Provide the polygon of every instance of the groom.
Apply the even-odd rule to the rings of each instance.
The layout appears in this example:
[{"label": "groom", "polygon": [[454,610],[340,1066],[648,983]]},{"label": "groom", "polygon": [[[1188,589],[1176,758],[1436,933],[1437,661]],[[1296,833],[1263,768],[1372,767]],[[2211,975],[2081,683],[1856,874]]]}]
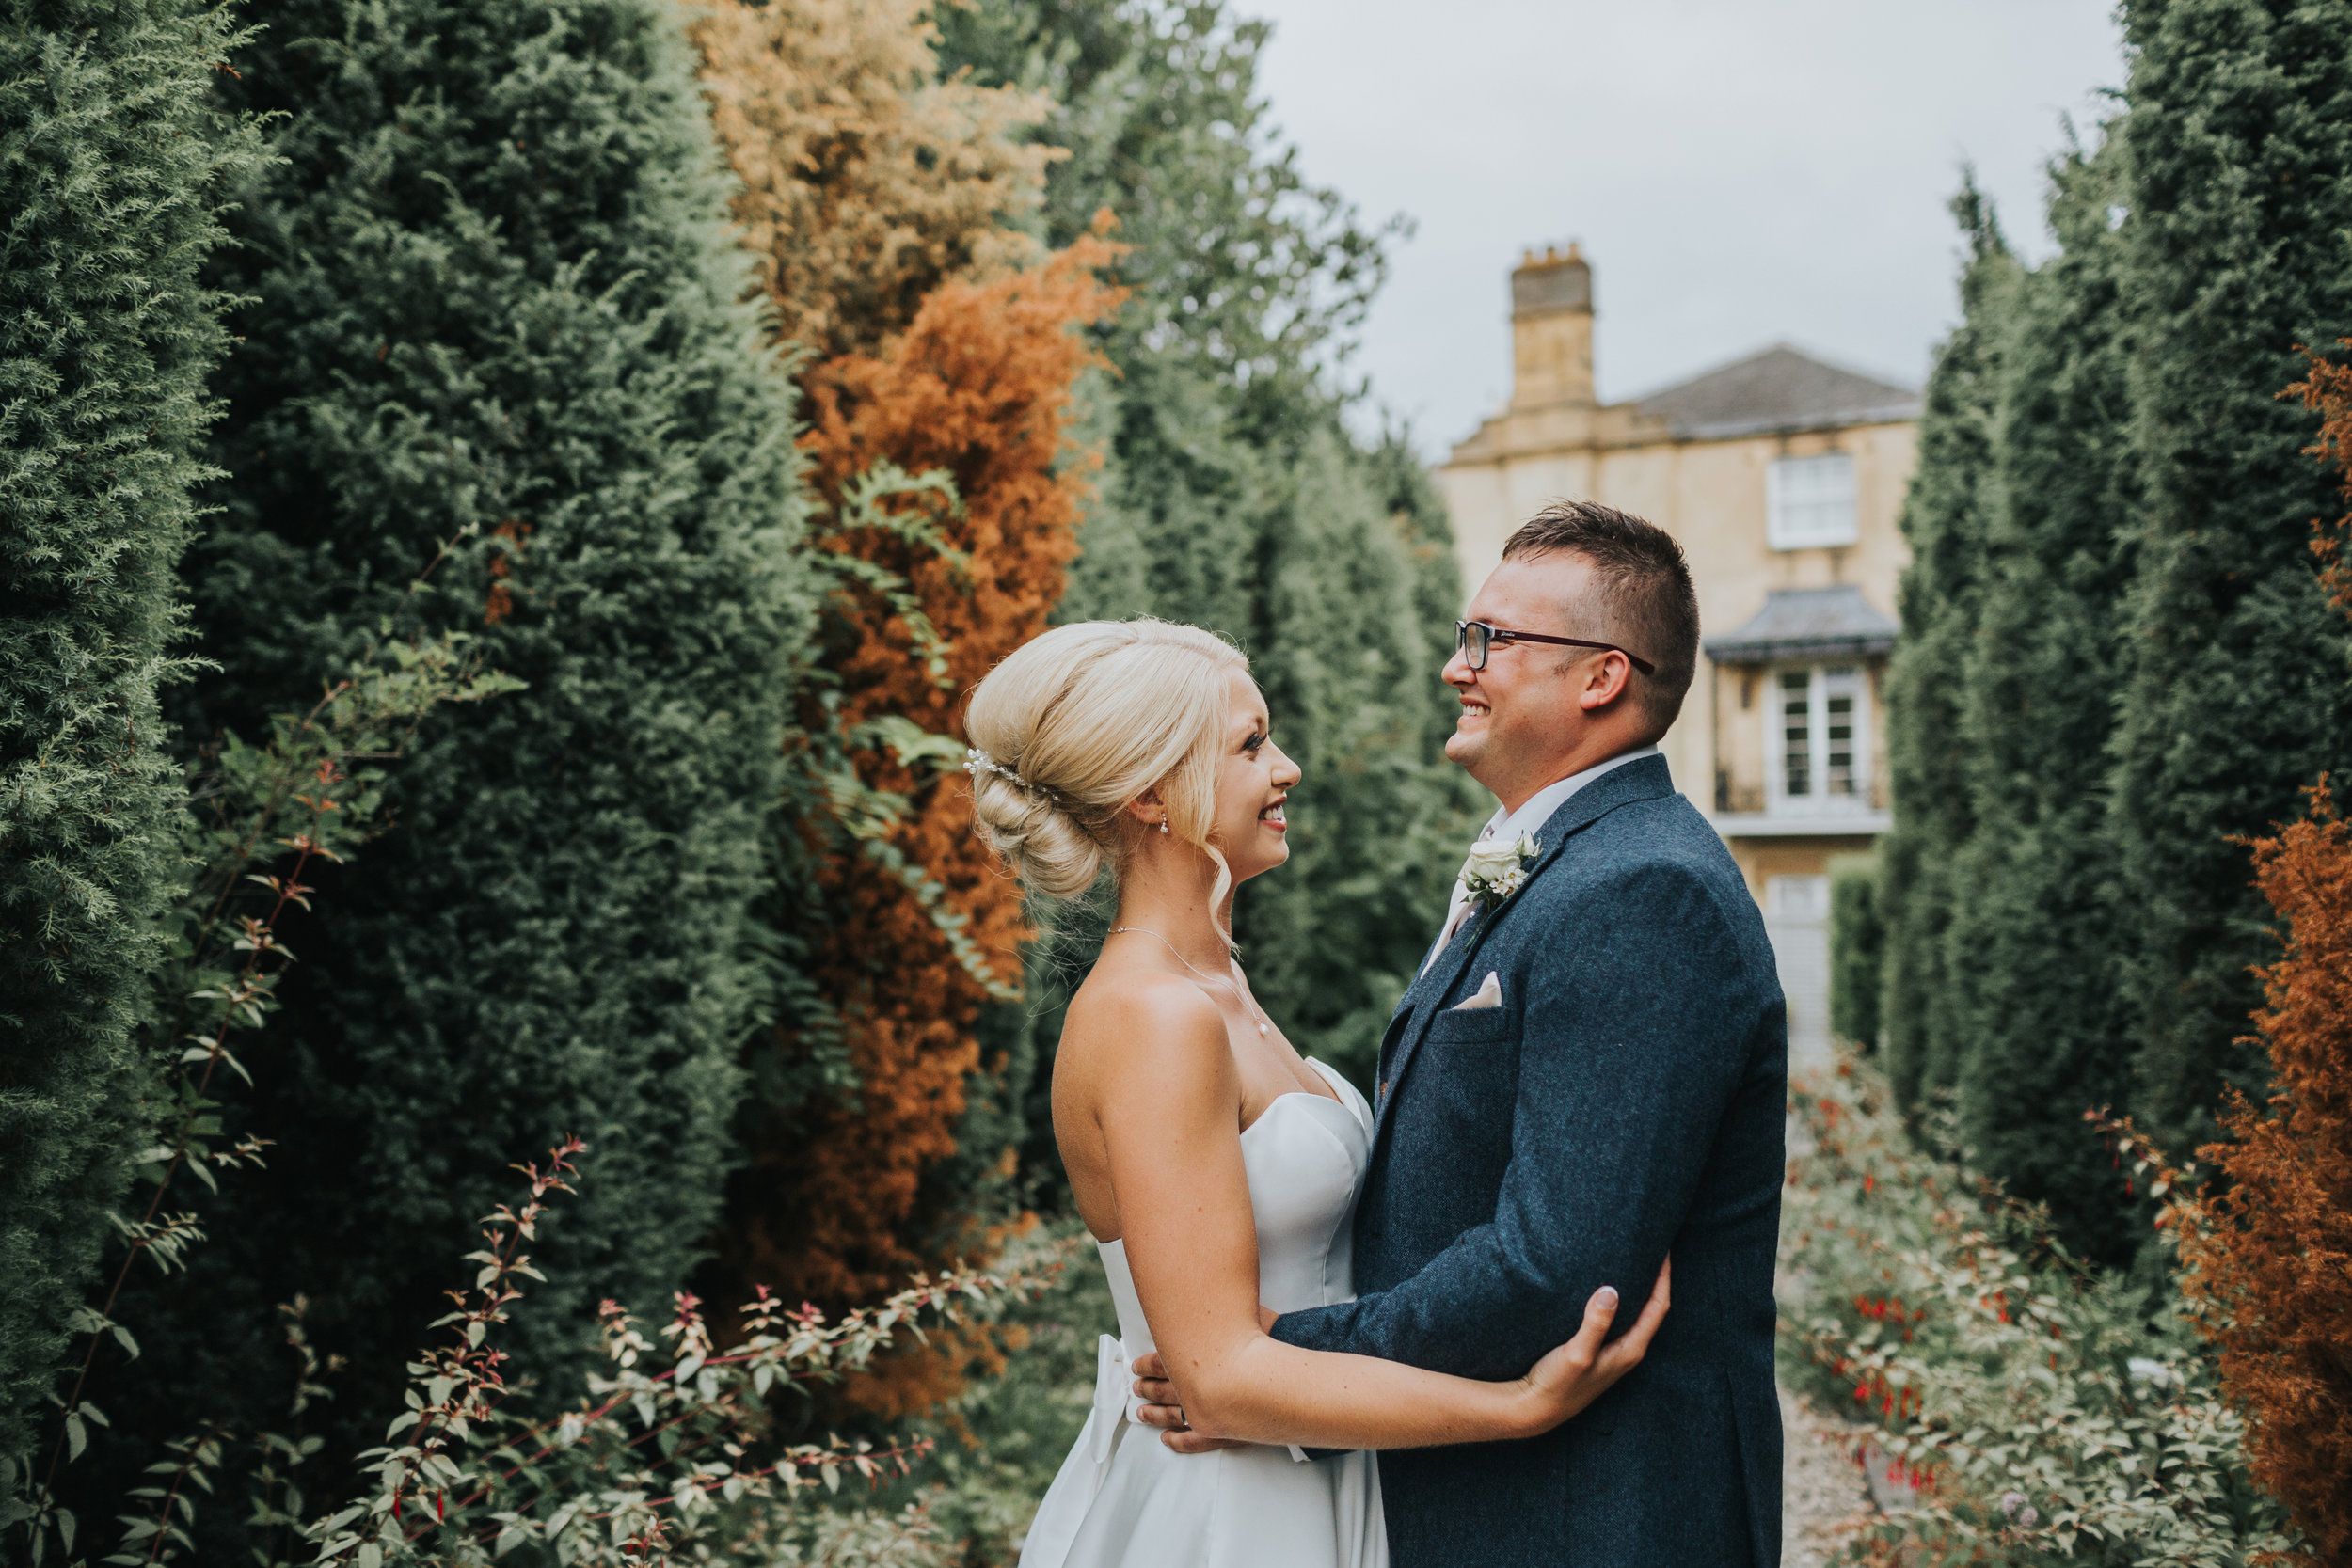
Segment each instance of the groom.
[{"label": "groom", "polygon": [[[1373,1161],[1354,1220],[1355,1302],[1280,1315],[1272,1337],[1307,1349],[1368,1354],[1482,1379],[1511,1379],[1576,1331],[1586,1296],[1605,1284],[1641,1299],[1671,1252],[1673,1305],[1643,1365],[1567,1424],[1534,1441],[1381,1453],[1378,1471],[1395,1568],[1574,1564],[1603,1568],[1769,1568],[1780,1560],[1781,1437],[1773,1369],[1773,1269],[1785,1156],[1786,1009],[1757,908],[1721,840],[1675,787],[1656,745],[1678,713],[1698,657],[1698,610],[1683,552],[1664,531],[1612,508],[1563,501],[1519,528],[1472,603],[1445,676],[1463,706],[1446,752],[1501,800],[1484,840],[1534,842],[1517,883],[1492,851],[1473,856],[1445,927],[1381,1042]],[[1152,1404],[1149,1424],[1181,1427],[1180,1411]],[[1184,1450],[1211,1444],[1178,1431],[1163,1440]],[[1172,1385],[1149,1379],[1138,1389],[1172,1401]]]}]

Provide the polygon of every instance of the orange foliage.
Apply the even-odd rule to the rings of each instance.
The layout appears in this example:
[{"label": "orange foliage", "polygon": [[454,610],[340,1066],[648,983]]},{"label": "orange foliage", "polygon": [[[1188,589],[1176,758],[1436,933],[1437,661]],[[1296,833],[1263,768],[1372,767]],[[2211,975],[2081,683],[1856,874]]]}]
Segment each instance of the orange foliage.
[{"label": "orange foliage", "polygon": [[[929,677],[907,626],[878,597],[857,595],[854,639],[826,659],[838,679],[837,724],[903,714],[932,733],[961,733],[960,695],[1009,652],[1044,628],[1072,558],[1089,464],[1061,462],[1074,381],[1095,356],[1075,328],[1104,317],[1123,296],[1096,277],[1118,250],[1098,236],[1082,241],[1035,269],[977,282],[948,280],[926,297],[911,327],[877,356],[848,354],[806,373],[816,483],[829,499],[882,459],[914,471],[945,468],[954,480],[962,508],[938,519],[951,546],[970,558],[969,576],[919,545],[870,531],[823,541],[880,563],[906,579],[951,649],[946,686]],[[739,1207],[736,1263],[745,1277],[818,1302],[869,1298],[926,1261],[921,1243],[942,1217],[916,1213],[922,1171],[952,1153],[966,1077],[981,1066],[972,1030],[984,993],[903,885],[862,854],[831,851],[821,877],[831,916],[814,962],[849,1023],[850,1055],[863,1085],[857,1105],[823,1112],[793,1145],[755,1149],[750,1209]],[[970,832],[968,791],[884,753],[860,753],[864,780],[914,802],[891,841],[946,888],[943,903],[968,917],[967,935],[1006,980],[1017,983],[1024,929],[1017,895]]]},{"label": "orange foliage", "polygon": [[515,560],[519,556],[532,530],[532,526],[511,516],[492,530],[493,536],[505,541],[505,547],[491,557],[488,571],[492,580],[485,598],[484,620],[486,625],[498,625],[513,613],[514,602],[513,589],[509,580]]},{"label": "orange foliage", "polygon": [[2266,1115],[2238,1097],[2221,1120],[2232,1139],[2200,1151],[2226,1179],[2204,1235],[2184,1234],[2188,1290],[2219,1309],[2204,1319],[2220,1348],[2223,1386],[2249,1418],[2248,1444],[2255,1481],[2286,1504],[2324,1563],[2352,1563],[2352,826],[2340,817],[2324,778],[2312,791],[2309,816],[2253,844],[2257,883],[2290,927],[2286,955],[2264,970],[2267,1006],[2255,1017],[2271,1059],[2275,1088]]},{"label": "orange foliage", "polygon": [[[2319,439],[2306,453],[2324,459],[2345,472],[2344,496],[2352,500],[2352,366],[2333,362],[2305,349],[2311,364],[2306,380],[2290,385],[2280,396],[2299,396],[2307,407],[2320,413],[2323,420]],[[2342,559],[2343,536],[2352,530],[2352,515],[2332,522],[2315,522],[2312,550],[2322,560],[2321,581],[2330,592],[2332,605],[2352,612],[2352,570]],[[2340,340],[2341,346],[2352,349],[2352,339]]]}]

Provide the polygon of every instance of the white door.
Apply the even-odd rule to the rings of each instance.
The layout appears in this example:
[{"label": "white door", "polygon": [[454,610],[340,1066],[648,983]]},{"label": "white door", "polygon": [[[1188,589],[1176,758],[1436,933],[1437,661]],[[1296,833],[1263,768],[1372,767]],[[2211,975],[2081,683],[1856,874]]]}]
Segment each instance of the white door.
[{"label": "white door", "polygon": [[1780,981],[1787,1000],[1790,1066],[1825,1065],[1833,1059],[1829,1027],[1829,878],[1825,875],[1778,875],[1766,877],[1763,909],[1768,937],[1773,946]]}]

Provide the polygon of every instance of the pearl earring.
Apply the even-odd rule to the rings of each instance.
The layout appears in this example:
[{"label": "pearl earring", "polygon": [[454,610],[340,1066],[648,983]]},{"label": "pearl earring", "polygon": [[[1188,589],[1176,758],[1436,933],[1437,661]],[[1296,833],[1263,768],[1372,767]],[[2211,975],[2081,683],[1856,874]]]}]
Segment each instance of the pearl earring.
[{"label": "pearl earring", "polygon": [[1165,819],[1157,825],[1158,831],[1165,835],[1170,832],[1169,825]]}]

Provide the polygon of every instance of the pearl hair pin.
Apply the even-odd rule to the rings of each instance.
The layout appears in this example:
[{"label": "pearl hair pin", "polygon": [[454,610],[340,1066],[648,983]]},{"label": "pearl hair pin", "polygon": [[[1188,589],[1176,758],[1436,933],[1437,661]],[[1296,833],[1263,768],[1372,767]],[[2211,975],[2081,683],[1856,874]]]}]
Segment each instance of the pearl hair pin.
[{"label": "pearl hair pin", "polygon": [[1057,806],[1064,805],[1063,800],[1055,792],[1024,777],[977,748],[967,748],[967,758],[962,769],[976,779],[983,773],[993,774],[1003,778],[1024,790],[1038,796]]}]

